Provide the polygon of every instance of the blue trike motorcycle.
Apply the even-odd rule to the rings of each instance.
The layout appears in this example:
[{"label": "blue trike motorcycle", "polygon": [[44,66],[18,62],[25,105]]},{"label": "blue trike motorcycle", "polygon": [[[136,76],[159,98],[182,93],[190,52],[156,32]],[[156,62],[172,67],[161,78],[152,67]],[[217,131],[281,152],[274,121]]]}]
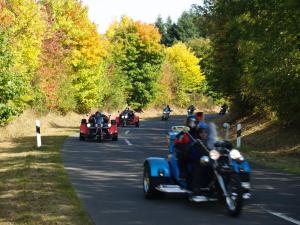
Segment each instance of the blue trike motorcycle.
[{"label": "blue trike motorcycle", "polygon": [[191,202],[224,201],[229,215],[235,217],[239,215],[242,209],[244,199],[250,197],[250,166],[238,150],[234,149],[228,149],[228,145],[223,141],[214,143],[215,148],[210,150],[199,140],[192,139],[197,144],[202,145],[206,150],[208,154],[199,158],[199,163],[212,169],[213,174],[209,183],[206,189],[206,195],[196,195],[189,186],[187,180],[181,177],[179,169],[178,162],[174,148],[174,141],[179,132],[184,132],[188,134],[188,128],[181,126],[174,126],[168,135],[169,149],[169,153],[167,158],[153,157],[149,157],[144,161],[143,186],[144,196],[148,199],[159,198],[163,197],[165,193],[178,193],[187,194]]}]

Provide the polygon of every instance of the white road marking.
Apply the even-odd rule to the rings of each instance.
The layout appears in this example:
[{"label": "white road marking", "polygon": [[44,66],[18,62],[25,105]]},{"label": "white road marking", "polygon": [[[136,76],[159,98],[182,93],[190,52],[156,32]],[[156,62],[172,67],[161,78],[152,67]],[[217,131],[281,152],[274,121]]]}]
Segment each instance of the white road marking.
[{"label": "white road marking", "polygon": [[125,142],[130,146],[133,144],[131,143],[130,142],[128,139],[125,139]]},{"label": "white road marking", "polygon": [[128,130],[126,130],[125,132],[126,136],[130,131]]},{"label": "white road marking", "polygon": [[294,219],[283,214],[284,213],[275,212],[265,209],[267,212],[271,214],[281,218],[292,223],[297,224],[295,225],[300,225],[300,221]]},{"label": "white road marking", "polygon": [[295,219],[285,215],[285,214],[279,212],[275,212],[267,209],[260,205],[256,205],[261,208],[268,213],[278,217],[287,221],[294,224],[299,225],[300,225],[300,221],[299,221]]}]

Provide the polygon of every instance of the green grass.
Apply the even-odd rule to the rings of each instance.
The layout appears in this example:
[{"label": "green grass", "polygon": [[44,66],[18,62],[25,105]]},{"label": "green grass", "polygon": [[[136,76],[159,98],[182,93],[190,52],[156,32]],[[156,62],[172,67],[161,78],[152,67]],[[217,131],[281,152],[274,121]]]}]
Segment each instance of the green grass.
[{"label": "green grass", "polygon": [[256,163],[263,166],[275,169],[282,171],[291,173],[298,174],[300,175],[300,158],[299,154],[297,155],[288,155],[274,154],[270,154],[266,152],[261,152],[258,150],[253,149],[252,147],[246,146],[241,149],[242,153],[243,152],[247,159],[248,159],[252,162]]},{"label": "green grass", "polygon": [[74,133],[78,129],[62,128],[56,128],[57,132],[57,136],[44,136],[42,140],[44,147],[38,149],[35,147],[35,137],[22,137],[13,139],[13,146],[2,147],[0,153],[0,199],[0,224],[68,224],[88,225],[93,223],[84,211],[64,169],[63,163],[60,150],[62,145],[69,134]]},{"label": "green grass", "polygon": [[[250,160],[256,162],[261,165],[291,173],[300,174],[300,135],[295,133],[293,129],[286,129],[282,132],[274,130],[271,125],[268,131],[263,132],[265,133],[257,132],[244,137],[244,143],[241,149]],[[254,139],[257,142],[253,143]]]},{"label": "green grass", "polygon": [[[241,151],[250,161],[266,167],[274,168],[274,169],[291,173],[300,174],[300,133],[298,128],[292,128],[282,127],[278,122],[265,119],[255,115],[251,117],[245,118],[238,121],[231,121],[232,126],[231,127],[231,139],[235,144],[236,137],[234,136],[235,132],[236,123],[242,123],[242,146]],[[219,125],[226,121],[230,121],[230,118],[226,117],[217,121]]]}]

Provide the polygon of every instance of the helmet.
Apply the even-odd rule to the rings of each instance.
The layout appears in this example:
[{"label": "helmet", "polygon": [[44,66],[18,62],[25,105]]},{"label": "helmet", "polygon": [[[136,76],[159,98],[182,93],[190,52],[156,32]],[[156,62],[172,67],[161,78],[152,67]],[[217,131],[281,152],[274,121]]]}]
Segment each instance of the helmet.
[{"label": "helmet", "polygon": [[208,125],[203,121],[202,121],[198,123],[197,128],[200,129],[208,129]]},{"label": "helmet", "polygon": [[196,126],[196,120],[194,116],[189,116],[188,118],[187,116],[186,122],[186,126],[190,127],[191,128],[195,128]]},{"label": "helmet", "polygon": [[197,112],[196,114],[195,112],[195,117],[197,121],[200,121],[204,119],[204,113],[202,112]]},{"label": "helmet", "polygon": [[208,136],[208,126],[205,122],[201,121],[200,121],[197,126],[196,129],[196,135],[197,135],[199,139],[204,140],[206,140],[207,142]]}]

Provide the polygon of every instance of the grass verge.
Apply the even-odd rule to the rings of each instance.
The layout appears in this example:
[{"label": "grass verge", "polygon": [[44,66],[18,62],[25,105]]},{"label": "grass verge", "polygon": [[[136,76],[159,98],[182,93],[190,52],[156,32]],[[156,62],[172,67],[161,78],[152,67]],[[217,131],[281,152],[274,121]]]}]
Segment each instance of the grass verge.
[{"label": "grass verge", "polygon": [[[61,156],[61,148],[66,138],[72,134],[77,132],[82,115],[72,113],[65,116],[60,116],[53,113],[40,117],[41,125],[42,142],[43,148],[36,149],[35,124],[36,114],[31,111],[27,111],[5,127],[0,128],[0,224],[26,224],[30,225],[41,224],[45,225],[50,224],[66,225],[71,224],[86,225],[93,224],[89,217],[83,209],[76,193],[71,184],[67,174],[66,174]],[[157,115],[161,116],[161,110],[148,110],[141,114],[141,118],[148,118]],[[114,118],[118,113],[114,112],[111,117]],[[177,114],[179,110],[175,109],[173,114]]]},{"label": "grass verge", "polygon": [[232,121],[227,117],[217,121],[220,124],[224,122],[230,121],[231,127],[231,140],[235,143],[236,123],[242,123],[242,145],[241,150],[246,157],[251,161],[260,165],[291,173],[300,174],[300,133],[298,128],[285,128],[279,125],[277,122],[262,118],[254,114],[253,116],[241,119],[237,121]]},{"label": "grass verge", "polygon": [[[0,130],[0,199],[0,224],[79,224],[93,224],[89,217],[84,211],[64,169],[63,163],[60,150],[62,145],[67,137],[78,130],[78,122],[81,116],[75,115],[69,115],[65,117],[61,117],[51,114],[41,119],[42,123],[42,141],[43,147],[37,150],[36,146],[34,121],[32,117],[32,113],[24,114],[10,125]],[[27,123],[32,125],[28,127]]]}]

